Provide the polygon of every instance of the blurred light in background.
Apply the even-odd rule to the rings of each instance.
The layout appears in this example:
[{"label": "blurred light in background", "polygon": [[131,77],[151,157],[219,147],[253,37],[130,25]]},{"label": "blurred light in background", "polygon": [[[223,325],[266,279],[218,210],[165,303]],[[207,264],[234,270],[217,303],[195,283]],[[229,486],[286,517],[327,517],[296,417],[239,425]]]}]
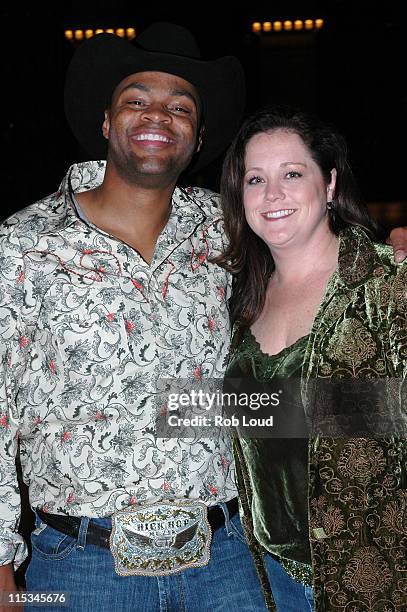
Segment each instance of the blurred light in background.
[{"label": "blurred light in background", "polygon": [[298,19],[292,20],[290,19],[260,22],[261,21],[252,22],[251,27],[252,32],[257,33],[265,32],[265,33],[286,31],[286,32],[307,30],[309,31],[318,30],[322,28],[324,24],[324,20],[321,18],[316,19]]},{"label": "blurred light in background", "polygon": [[109,27],[107,28],[88,28],[84,29],[80,28],[74,29],[66,29],[64,33],[65,39],[72,42],[81,41],[85,39],[89,39],[96,35],[103,33],[107,33],[114,34],[120,37],[129,39],[130,40],[136,37],[136,31],[134,27],[123,27],[113,28]]}]

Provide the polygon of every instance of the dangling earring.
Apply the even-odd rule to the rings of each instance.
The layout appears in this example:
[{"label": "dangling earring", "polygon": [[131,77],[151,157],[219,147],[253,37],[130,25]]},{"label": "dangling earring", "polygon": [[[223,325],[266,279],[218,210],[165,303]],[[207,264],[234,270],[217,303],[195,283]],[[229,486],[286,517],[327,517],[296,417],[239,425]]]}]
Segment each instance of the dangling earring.
[{"label": "dangling earring", "polygon": [[336,207],[334,199],[326,202],[326,209],[332,231],[333,230],[334,232],[337,224],[337,222]]},{"label": "dangling earring", "polygon": [[332,193],[332,189],[330,186],[328,189],[328,197],[330,197],[331,198],[327,201],[326,206],[327,210],[330,211],[334,210],[335,206],[333,200]]}]

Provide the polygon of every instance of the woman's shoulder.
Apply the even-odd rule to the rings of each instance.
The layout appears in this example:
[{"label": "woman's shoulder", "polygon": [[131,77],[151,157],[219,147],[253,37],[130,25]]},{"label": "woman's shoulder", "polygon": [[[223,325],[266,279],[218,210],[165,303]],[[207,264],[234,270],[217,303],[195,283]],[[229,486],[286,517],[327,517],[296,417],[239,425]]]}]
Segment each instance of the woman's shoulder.
[{"label": "woman's shoulder", "polygon": [[373,247],[377,258],[383,266],[375,266],[374,274],[379,281],[382,276],[384,282],[392,284],[393,282],[398,284],[403,283],[407,284],[407,260],[397,263],[394,258],[394,252],[392,247],[388,245],[380,243],[373,243]]},{"label": "woman's shoulder", "polygon": [[397,278],[405,278],[407,273],[407,261],[400,263],[395,262],[393,248],[389,245],[374,241],[362,228],[356,227],[352,227],[346,229],[341,235],[339,265],[341,276],[351,284],[362,282],[363,283],[372,278],[378,282],[388,283]]},{"label": "woman's shoulder", "polygon": [[373,277],[380,299],[380,303],[382,310],[386,311],[388,317],[390,317],[394,326],[397,322],[404,327],[406,322],[407,312],[407,261],[399,263],[395,262],[393,248],[385,244],[373,243],[373,247],[376,255],[376,264],[373,270]]}]

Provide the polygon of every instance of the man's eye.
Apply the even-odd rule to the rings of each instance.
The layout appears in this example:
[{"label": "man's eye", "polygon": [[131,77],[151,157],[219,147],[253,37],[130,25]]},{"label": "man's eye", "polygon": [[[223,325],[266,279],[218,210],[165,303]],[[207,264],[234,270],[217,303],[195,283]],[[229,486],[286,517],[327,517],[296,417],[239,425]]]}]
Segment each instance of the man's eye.
[{"label": "man's eye", "polygon": [[187,108],[182,106],[175,105],[173,108],[174,111],[180,113],[189,114],[190,112],[191,111]]},{"label": "man's eye", "polygon": [[140,106],[144,103],[140,100],[130,100],[126,103],[128,104],[138,106]]}]

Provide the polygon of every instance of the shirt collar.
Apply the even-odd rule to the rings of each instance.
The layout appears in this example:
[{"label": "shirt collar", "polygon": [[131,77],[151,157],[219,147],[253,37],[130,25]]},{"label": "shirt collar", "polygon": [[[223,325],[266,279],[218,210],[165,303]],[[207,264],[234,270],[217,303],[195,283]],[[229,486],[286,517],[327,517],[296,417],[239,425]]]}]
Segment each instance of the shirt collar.
[{"label": "shirt collar", "polygon": [[[79,222],[86,224],[86,221],[79,219],[73,199],[73,194],[96,188],[102,184],[106,167],[106,160],[98,160],[79,163],[72,165],[64,178],[56,195],[53,212],[57,213],[62,225],[66,227]],[[172,197],[172,209],[165,231],[176,225],[183,228],[185,232],[205,219],[205,213],[194,196],[193,190],[176,187]]]}]

